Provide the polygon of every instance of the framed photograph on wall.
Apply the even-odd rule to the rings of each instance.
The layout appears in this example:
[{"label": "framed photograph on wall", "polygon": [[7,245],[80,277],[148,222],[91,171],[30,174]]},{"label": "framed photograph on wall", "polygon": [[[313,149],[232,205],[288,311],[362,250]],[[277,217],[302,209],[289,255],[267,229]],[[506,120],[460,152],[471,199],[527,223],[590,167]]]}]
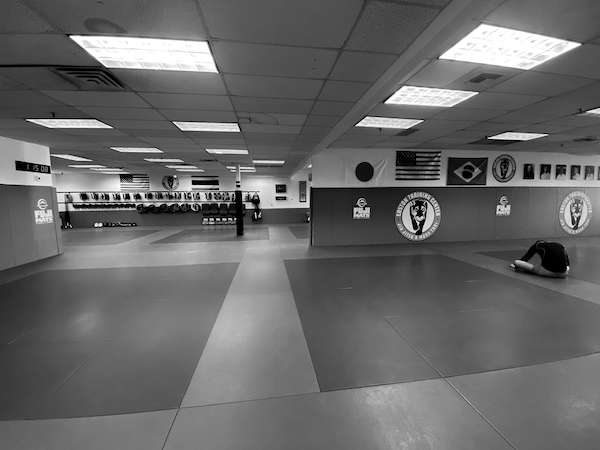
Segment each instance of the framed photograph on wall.
[{"label": "framed photograph on wall", "polygon": [[570,179],[573,180],[581,180],[581,166],[579,165],[572,165],[571,168]]},{"label": "framed photograph on wall", "polygon": [[595,167],[593,166],[587,166],[586,164],[585,169],[585,180],[587,181],[591,181],[595,179]]},{"label": "framed photograph on wall", "polygon": [[540,177],[538,177],[542,180],[550,180],[551,178],[551,165],[549,164],[541,164],[540,169]]},{"label": "framed photograph on wall", "polygon": [[529,163],[525,164],[524,163],[523,179],[534,179],[535,175],[534,166],[534,164]]},{"label": "framed photograph on wall", "polygon": [[566,165],[558,165],[556,166],[555,179],[558,180],[565,180],[566,178]]},{"label": "framed photograph on wall", "polygon": [[287,185],[283,184],[276,184],[275,187],[276,188],[275,192],[278,193],[286,193],[287,191]]}]

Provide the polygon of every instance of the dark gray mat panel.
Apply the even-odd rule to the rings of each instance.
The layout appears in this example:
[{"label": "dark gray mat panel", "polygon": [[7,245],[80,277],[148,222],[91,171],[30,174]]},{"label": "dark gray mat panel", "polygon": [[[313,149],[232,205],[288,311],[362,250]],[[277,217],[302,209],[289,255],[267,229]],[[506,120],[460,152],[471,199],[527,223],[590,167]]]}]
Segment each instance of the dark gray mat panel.
[{"label": "dark gray mat panel", "polygon": [[102,229],[78,230],[64,230],[62,233],[63,244],[66,246],[89,245],[114,245],[119,244],[157,232],[153,230],[142,230],[127,228],[100,228]]},{"label": "dark gray mat panel", "polygon": [[117,414],[170,409],[179,407],[224,298],[214,298],[200,301],[196,299],[182,299],[165,302],[155,302],[138,316],[120,333],[108,343],[43,402],[28,418],[32,419],[78,417]]},{"label": "dark gray mat panel", "polygon": [[310,235],[310,226],[311,225],[307,224],[306,225],[290,226],[288,227],[291,232],[293,233],[297,240],[298,239],[309,239]]},{"label": "dark gray mat panel", "polygon": [[570,315],[546,314],[523,306],[490,310],[459,312],[433,315],[396,317],[387,320],[444,376],[460,375],[536,364],[564,359],[600,351],[600,331],[596,325],[600,319],[600,308],[591,309],[584,306],[585,312],[594,315],[585,321],[579,320],[585,317],[582,311],[573,311]]},{"label": "dark gray mat panel", "polygon": [[81,343],[0,345],[0,420],[15,420],[26,419],[31,412],[78,368],[83,364],[103,346],[106,342],[79,342]]},{"label": "dark gray mat panel", "polygon": [[152,242],[152,244],[179,244],[186,243],[209,242],[247,241],[250,240],[269,240],[269,233],[268,228],[264,227],[258,228],[251,228],[245,227],[243,236],[237,236],[235,227],[228,226],[220,228],[216,226],[214,227],[208,227],[200,229],[192,229],[184,230],[171,236]]},{"label": "dark gray mat panel", "polygon": [[[567,247],[568,252],[571,265],[570,268],[569,277],[588,282],[600,285],[600,272],[597,267],[600,267],[600,247],[588,246],[590,247]],[[509,251],[479,252],[483,255],[511,262],[522,257],[526,252],[528,248],[525,248],[521,251]],[[529,262],[540,264],[540,258],[536,254]]]}]

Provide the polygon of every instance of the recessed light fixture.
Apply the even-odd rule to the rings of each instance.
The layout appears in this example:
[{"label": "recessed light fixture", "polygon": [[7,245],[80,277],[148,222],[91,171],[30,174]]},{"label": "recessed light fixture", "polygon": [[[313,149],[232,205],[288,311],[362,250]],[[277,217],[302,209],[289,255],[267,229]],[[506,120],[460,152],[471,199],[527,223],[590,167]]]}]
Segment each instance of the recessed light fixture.
[{"label": "recessed light fixture", "polygon": [[254,164],[263,165],[283,165],[285,162],[285,160],[254,160],[253,162]]},{"label": "recessed light fixture", "polygon": [[173,124],[177,126],[180,130],[185,131],[197,131],[220,132],[241,132],[241,131],[237,123],[224,123],[202,122],[179,122],[173,121]]},{"label": "recessed light fixture", "polygon": [[197,169],[197,166],[184,164],[186,165],[166,165],[167,168],[176,169]]},{"label": "recessed light fixture", "polygon": [[218,73],[208,42],[200,41],[191,41],[110,36],[80,36],[72,35],[72,39],[106,67],[111,68],[159,70],[206,72]]},{"label": "recessed light fixture", "polygon": [[419,106],[428,106],[451,107],[478,94],[478,92],[471,91],[453,90],[411,86],[403,86],[384,102],[387,104],[399,104]]},{"label": "recessed light fixture", "polygon": [[206,152],[213,154],[230,155],[235,155],[248,154],[248,150],[240,149],[206,149]]},{"label": "recessed light fixture", "polygon": [[93,161],[90,159],[72,155],[64,154],[52,154],[49,156],[75,161],[84,162],[88,162]]},{"label": "recessed light fixture", "polygon": [[359,127],[364,127],[387,128],[392,128],[407,129],[412,127],[424,121],[423,120],[411,119],[380,117],[367,116],[354,126]]},{"label": "recessed light fixture", "polygon": [[179,172],[204,172],[204,169],[194,168],[178,168],[180,169],[175,169]]},{"label": "recessed light fixture", "polygon": [[184,161],[180,159],[176,159],[172,158],[171,159],[167,158],[144,158],[145,161],[156,163],[183,163]]},{"label": "recessed light fixture", "polygon": [[576,114],[578,116],[589,117],[593,117],[597,118],[600,117],[600,108],[597,108]]},{"label": "recessed light fixture", "polygon": [[439,57],[445,59],[509,67],[527,70],[581,45],[580,43],[504,28],[482,24],[446,52]]},{"label": "recessed light fixture", "polygon": [[79,129],[112,129],[113,127],[95,119],[26,119],[27,121],[49,128]]},{"label": "recessed light fixture", "polygon": [[131,147],[133,148],[125,147],[111,147],[111,149],[119,152],[130,153],[163,153],[163,151],[157,148],[139,148]]},{"label": "recessed light fixture", "polygon": [[103,168],[106,166],[100,165],[69,165],[69,167],[85,169],[98,168]]},{"label": "recessed light fixture", "polygon": [[506,132],[497,135],[488,137],[487,139],[506,140],[526,141],[543,137],[548,136],[548,134],[532,133],[507,132]]}]

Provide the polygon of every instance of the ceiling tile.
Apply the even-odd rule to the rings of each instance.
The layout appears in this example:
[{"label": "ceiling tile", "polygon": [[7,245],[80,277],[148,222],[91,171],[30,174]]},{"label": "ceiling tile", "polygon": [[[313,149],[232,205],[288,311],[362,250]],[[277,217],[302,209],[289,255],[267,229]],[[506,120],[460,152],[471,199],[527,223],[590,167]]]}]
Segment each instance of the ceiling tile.
[{"label": "ceiling tile", "polygon": [[528,95],[482,92],[461,103],[461,108],[471,108],[492,109],[507,110],[512,111],[539,102],[546,99],[546,97]]},{"label": "ceiling tile", "polygon": [[216,111],[232,111],[233,109],[228,96],[206,95],[153,93],[139,93],[140,98],[141,97],[152,106],[156,108],[185,110],[186,109]]},{"label": "ceiling tile", "polygon": [[2,50],[0,53],[0,65],[27,65],[76,66],[93,66],[97,65],[97,61],[70,39],[64,35],[52,34],[12,34],[4,35],[0,34],[0,47]]},{"label": "ceiling tile", "polygon": [[373,82],[377,80],[392,64],[397,58],[392,55],[386,55],[343,51],[330,76],[330,79],[337,80]]},{"label": "ceiling tile", "polygon": [[141,130],[145,129],[154,130],[179,130],[171,121],[162,120],[164,121],[148,120],[105,120],[104,122],[116,128],[130,130],[128,129],[137,130]]},{"label": "ceiling tile", "polygon": [[562,126],[575,127],[581,127],[594,125],[598,123],[598,119],[594,118],[586,117],[581,117],[573,115],[561,117],[544,122],[543,123],[545,124]]},{"label": "ceiling tile", "polygon": [[5,74],[5,69],[1,68],[0,69],[0,90],[22,90],[27,89],[28,86],[19,83],[1,74]]},{"label": "ceiling tile", "polygon": [[526,71],[498,84],[490,89],[490,92],[501,92],[517,94],[524,94],[546,96],[546,97],[555,96],[593,83],[593,80],[578,77],[574,77],[530,71]]},{"label": "ceiling tile", "polygon": [[[267,145],[289,145],[289,142],[293,142],[297,139],[297,134],[286,134],[274,133],[248,132],[244,132],[244,136],[249,144],[251,140],[261,140],[267,142],[267,144]],[[271,138],[274,141],[270,144],[268,143]],[[283,144],[279,143],[277,144],[274,142],[284,142]]]},{"label": "ceiling tile", "polygon": [[58,91],[44,90],[43,93],[68,105],[75,106],[106,107],[118,107],[139,108],[150,107],[147,103],[140,98],[137,94],[129,92],[105,92],[71,91]]},{"label": "ceiling tile", "polygon": [[223,122],[234,123],[238,122],[238,119],[234,112],[220,111],[205,111],[169,109],[162,109],[158,111],[166,118],[171,121],[191,121],[214,122]]},{"label": "ceiling tile", "polygon": [[221,74],[190,72],[168,71],[136,70],[117,69],[109,69],[119,80],[130,88],[136,91],[166,93],[181,93],[223,95],[227,94],[222,78]]},{"label": "ceiling tile", "polygon": [[282,77],[307,78],[326,78],[334,64],[339,52],[334,50],[329,50],[276,45],[254,44],[220,41],[216,41],[213,45],[215,52],[215,57],[219,70],[224,73],[235,74],[260,75]]},{"label": "ceiling tile", "polygon": [[310,114],[321,115],[342,116],[350,110],[354,103],[343,102],[323,101],[320,100],[315,102],[315,104]]},{"label": "ceiling tile", "polygon": [[460,121],[442,120],[426,120],[418,125],[418,129],[429,129],[452,130],[458,130],[466,128],[476,124],[478,122],[472,121],[468,121],[464,120]]},{"label": "ceiling tile", "polygon": [[274,125],[252,124],[241,124],[240,127],[244,133],[259,133],[294,134],[298,134],[303,127],[299,125]]},{"label": "ceiling tile", "polygon": [[568,99],[579,100],[588,104],[590,103],[589,100],[595,100],[595,104],[600,108],[600,82],[595,82],[595,83],[573,90],[557,96],[557,99]]},{"label": "ceiling tile", "polygon": [[575,114],[581,109],[586,110],[597,106],[598,99],[577,100],[571,99],[552,98],[524,108],[519,112],[526,114],[562,116]]},{"label": "ceiling tile", "polygon": [[38,106],[34,105],[23,107],[24,106],[14,107],[7,106],[3,107],[0,103],[0,114],[3,114],[8,117],[13,118],[74,118],[89,118],[90,116],[74,108],[63,106],[46,105]]},{"label": "ceiling tile", "polygon": [[200,6],[211,35],[218,39],[313,47],[341,48],[357,18],[363,4],[363,0],[305,0],[301,2],[276,0],[261,0],[250,2],[224,2],[220,0],[200,0]]},{"label": "ceiling tile", "polygon": [[385,104],[379,104],[371,110],[368,114],[370,116],[399,118],[416,119],[428,119],[447,110],[447,108],[426,106],[401,105]]},{"label": "ceiling tile", "polygon": [[312,99],[316,98],[323,84],[323,81],[294,78],[260,77],[256,76],[231,75],[224,75],[227,87],[232,95],[247,96],[295,99]]},{"label": "ceiling tile", "polygon": [[[506,67],[494,66],[481,64],[477,66],[472,70],[448,84],[443,88],[451,89],[473,91],[480,92],[485,91],[506,80],[510,79],[514,76],[522,73],[522,70]],[[478,83],[470,81],[485,74],[492,74],[499,77],[497,78],[489,77]]]},{"label": "ceiling tile", "polygon": [[551,5],[542,0],[534,1],[509,0],[496,9],[486,20],[495,24],[529,32],[541,34],[558,38],[573,40],[583,42],[598,36],[598,26],[597,19],[600,15],[600,3],[596,0],[579,0],[575,3],[569,1],[563,2],[552,2]]},{"label": "ceiling tile", "polygon": [[47,90],[80,90],[77,86],[58,75],[48,68],[42,67],[6,67],[4,68],[0,68],[0,73],[21,83],[32,89]]},{"label": "ceiling tile", "polygon": [[336,125],[340,121],[340,117],[332,116],[309,115],[304,125],[317,126],[328,126],[332,127]]},{"label": "ceiling tile", "polygon": [[215,146],[215,148],[238,148],[242,149],[246,148],[246,141],[242,138],[219,138],[219,139],[209,136],[207,132],[205,137],[193,137],[193,140],[203,147],[207,148],[211,148],[211,146]]},{"label": "ceiling tile", "polygon": [[307,116],[302,114],[273,114],[245,112],[238,112],[237,115],[239,119],[239,123],[249,123],[277,125],[302,125],[305,123]]},{"label": "ceiling tile", "polygon": [[320,100],[347,101],[358,101],[371,85],[370,83],[335,81],[330,80],[325,83],[319,97]]},{"label": "ceiling tile", "polygon": [[82,2],[78,0],[54,0],[50,2],[43,0],[26,0],[33,10],[38,11],[52,23],[67,34],[116,34],[123,35],[189,39],[206,39],[208,34],[204,29],[199,12],[193,0],[171,0],[167,2],[137,1],[123,2],[119,0],[106,0],[90,2]]},{"label": "ceiling tile", "polygon": [[173,130],[157,129],[125,129],[126,133],[134,137],[141,139],[145,137],[168,137],[179,138],[183,136],[183,132],[178,129]]},{"label": "ceiling tile", "polygon": [[563,126],[553,125],[549,125],[547,122],[543,124],[536,124],[524,126],[519,126],[514,128],[514,130],[518,130],[520,132],[545,133],[550,133],[548,134],[557,133],[569,132],[569,130],[576,130],[577,128]]},{"label": "ceiling tile", "polygon": [[465,128],[463,129],[470,131],[480,131],[488,133],[493,133],[500,132],[505,130],[507,125],[504,123],[499,123],[483,122]]},{"label": "ceiling tile", "polygon": [[278,99],[252,97],[244,97],[232,96],[231,99],[235,109],[238,111],[270,113],[308,114],[313,106],[314,100]]},{"label": "ceiling tile", "polygon": [[310,135],[325,136],[329,133],[331,129],[329,127],[309,126],[303,126],[302,129],[301,134],[304,135]]},{"label": "ceiling tile", "polygon": [[92,106],[88,107],[83,106],[76,109],[92,117],[99,119],[109,119],[140,120],[163,120],[166,118],[155,110],[148,108],[122,108],[100,107]]},{"label": "ceiling tile", "polygon": [[62,106],[61,102],[32,90],[15,90],[13,91],[0,91],[0,105],[3,107],[19,106],[19,107],[40,105],[55,106]]},{"label": "ceiling tile", "polygon": [[590,64],[590,61],[596,61],[600,59],[600,46],[590,45],[582,45],[560,56],[531,69],[537,72],[554,73],[577,77],[582,77],[600,80],[600,65],[596,64]]},{"label": "ceiling tile", "polygon": [[0,25],[0,33],[4,34],[13,33],[37,33],[52,32],[57,31],[36,13],[26,6],[19,0],[2,0],[2,11],[3,19]]},{"label": "ceiling tile", "polygon": [[509,113],[487,120],[490,122],[508,124],[516,124],[527,125],[534,124],[546,121],[563,114],[556,114],[555,116],[547,115],[529,114],[525,112],[521,111],[517,111]]},{"label": "ceiling tile", "polygon": [[472,109],[456,107],[446,108],[441,112],[431,117],[432,119],[441,120],[475,120],[484,121],[507,113],[508,112],[503,110],[483,109]]}]

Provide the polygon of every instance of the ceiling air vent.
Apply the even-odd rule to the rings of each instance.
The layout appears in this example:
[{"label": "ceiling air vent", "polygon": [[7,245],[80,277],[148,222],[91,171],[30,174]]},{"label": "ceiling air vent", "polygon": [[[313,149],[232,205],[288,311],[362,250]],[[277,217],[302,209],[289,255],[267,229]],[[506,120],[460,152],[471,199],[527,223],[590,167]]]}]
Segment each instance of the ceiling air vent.
[{"label": "ceiling air vent", "polygon": [[598,136],[586,136],[588,137],[577,138],[572,141],[575,142],[584,142],[582,143],[591,142],[596,142],[600,141],[600,137],[599,139]]},{"label": "ceiling air vent", "polygon": [[473,78],[468,81],[470,83],[479,84],[485,81],[490,80],[495,80],[503,76],[501,74],[487,73],[483,73]]},{"label": "ceiling air vent", "polygon": [[58,67],[53,70],[58,74],[83,90],[97,91],[98,90],[124,90],[124,87],[118,79],[109,72],[101,68],[89,67]]}]

